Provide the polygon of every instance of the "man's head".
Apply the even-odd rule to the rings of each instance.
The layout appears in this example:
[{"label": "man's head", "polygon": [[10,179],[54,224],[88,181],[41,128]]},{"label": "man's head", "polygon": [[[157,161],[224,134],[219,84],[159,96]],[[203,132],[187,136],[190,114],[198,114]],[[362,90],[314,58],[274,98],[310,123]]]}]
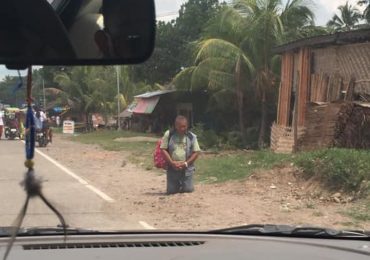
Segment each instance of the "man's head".
[{"label": "man's head", "polygon": [[142,23],[148,23],[144,21],[148,19],[143,11],[143,6],[142,8],[143,1],[133,0],[103,0],[103,3],[101,11],[104,19],[104,29],[96,32],[95,36],[95,40],[104,57],[109,58],[115,57],[126,58],[135,57],[135,52],[141,48],[141,44],[145,41],[142,36],[148,33],[145,27],[141,26]]},{"label": "man's head", "polygon": [[187,132],[188,128],[188,123],[187,118],[181,115],[178,115],[175,120],[175,128],[178,134],[183,135]]}]

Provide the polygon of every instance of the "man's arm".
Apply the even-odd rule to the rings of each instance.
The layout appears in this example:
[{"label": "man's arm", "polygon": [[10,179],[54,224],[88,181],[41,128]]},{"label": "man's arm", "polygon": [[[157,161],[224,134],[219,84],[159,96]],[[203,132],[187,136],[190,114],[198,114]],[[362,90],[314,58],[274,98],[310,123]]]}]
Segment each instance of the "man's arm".
[{"label": "man's arm", "polygon": [[187,160],[186,161],[187,164],[190,165],[194,163],[194,161],[198,158],[199,154],[199,152],[193,152],[189,159]]},{"label": "man's arm", "polygon": [[161,149],[165,159],[167,163],[172,165],[172,159],[170,155],[166,149]]},{"label": "man's arm", "polygon": [[193,164],[198,157],[201,150],[197,139],[195,135],[194,137],[193,149],[193,152],[190,157],[186,160],[186,164],[189,165]]},{"label": "man's arm", "polygon": [[162,152],[167,163],[172,166],[172,167],[176,169],[180,169],[180,165],[181,166],[185,163],[181,162],[173,161],[170,155],[166,149],[162,149]]},{"label": "man's arm", "polygon": [[185,169],[190,165],[198,158],[199,154],[199,152],[193,152],[191,156],[190,155],[189,159],[184,162],[180,161],[182,162],[175,162],[177,166],[176,167],[181,170]]}]

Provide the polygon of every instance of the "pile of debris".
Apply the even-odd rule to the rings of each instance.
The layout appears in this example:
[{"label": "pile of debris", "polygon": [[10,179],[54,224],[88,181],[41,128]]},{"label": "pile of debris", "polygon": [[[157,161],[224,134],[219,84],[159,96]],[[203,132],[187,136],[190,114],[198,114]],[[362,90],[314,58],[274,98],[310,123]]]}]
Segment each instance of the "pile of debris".
[{"label": "pile of debris", "polygon": [[348,148],[366,149],[370,148],[370,103],[353,102],[342,104],[339,112],[334,134],[333,146],[337,147]]}]

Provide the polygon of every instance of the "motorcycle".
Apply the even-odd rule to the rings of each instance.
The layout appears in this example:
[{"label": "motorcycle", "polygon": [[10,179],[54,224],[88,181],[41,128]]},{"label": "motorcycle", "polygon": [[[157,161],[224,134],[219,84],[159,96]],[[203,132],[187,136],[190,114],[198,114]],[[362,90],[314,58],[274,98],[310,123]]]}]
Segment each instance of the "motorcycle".
[{"label": "motorcycle", "polygon": [[49,141],[47,135],[46,131],[42,130],[37,130],[36,133],[36,142],[38,142],[40,148],[41,147],[46,147]]},{"label": "motorcycle", "polygon": [[13,127],[5,127],[5,138],[10,139],[8,140],[13,140],[17,137],[20,138],[20,133],[18,129]]}]

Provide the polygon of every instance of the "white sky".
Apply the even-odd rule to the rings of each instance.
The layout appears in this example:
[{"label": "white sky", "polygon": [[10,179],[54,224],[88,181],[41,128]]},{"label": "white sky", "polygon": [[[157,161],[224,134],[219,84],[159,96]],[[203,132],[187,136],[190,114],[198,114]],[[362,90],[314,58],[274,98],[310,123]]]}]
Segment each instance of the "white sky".
[{"label": "white sky", "polygon": [[[344,4],[347,0],[311,0],[313,4],[312,8],[316,16],[316,25],[325,25],[326,23],[333,15],[338,6]],[[168,21],[176,18],[178,10],[179,10],[181,5],[187,0],[155,0],[156,8],[156,12],[159,20],[163,20]],[[2,80],[5,75],[17,75],[17,71],[10,71],[4,68],[6,67],[0,65],[0,80]],[[358,0],[348,0],[349,3],[355,5]],[[288,0],[283,0],[284,3]]]},{"label": "white sky", "polygon": [[[316,25],[325,25],[327,22],[333,15],[338,6],[345,4],[347,0],[307,0],[312,2],[313,5],[312,8],[316,16]],[[158,19],[164,20],[168,20],[173,19],[174,15],[166,17],[165,15],[169,12],[174,12],[178,11],[182,3],[186,2],[186,0],[155,0],[156,6],[157,15],[162,17]],[[358,0],[348,0],[349,4],[355,5]],[[287,0],[283,0],[283,2],[287,2]]]}]

